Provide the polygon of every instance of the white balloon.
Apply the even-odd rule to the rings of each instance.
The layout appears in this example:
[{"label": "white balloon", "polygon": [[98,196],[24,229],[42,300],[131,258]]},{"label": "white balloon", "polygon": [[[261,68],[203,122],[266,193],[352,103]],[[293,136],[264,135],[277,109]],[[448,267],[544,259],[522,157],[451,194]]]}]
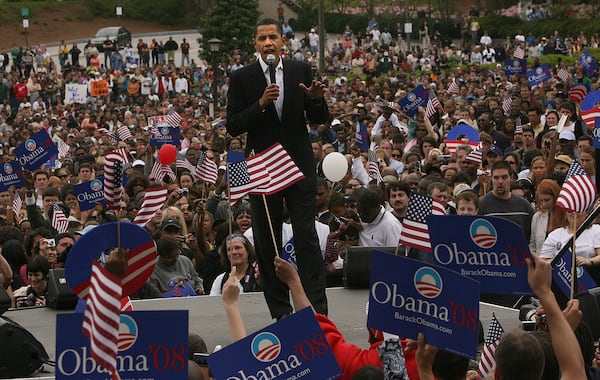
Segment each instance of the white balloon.
[{"label": "white balloon", "polygon": [[344,178],[347,172],[348,168],[348,161],[342,153],[337,152],[333,152],[328,154],[324,159],[322,165],[323,173],[325,174],[326,178],[333,182],[337,182]]}]

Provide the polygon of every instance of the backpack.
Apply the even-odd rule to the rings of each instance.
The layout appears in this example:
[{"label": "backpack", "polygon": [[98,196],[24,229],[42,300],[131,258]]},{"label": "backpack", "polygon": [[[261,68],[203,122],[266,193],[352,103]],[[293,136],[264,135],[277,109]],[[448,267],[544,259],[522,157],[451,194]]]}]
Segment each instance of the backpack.
[{"label": "backpack", "polygon": [[10,378],[27,377],[41,369],[44,363],[48,362],[49,357],[43,345],[26,329],[17,323],[7,318],[0,316],[0,378]]}]

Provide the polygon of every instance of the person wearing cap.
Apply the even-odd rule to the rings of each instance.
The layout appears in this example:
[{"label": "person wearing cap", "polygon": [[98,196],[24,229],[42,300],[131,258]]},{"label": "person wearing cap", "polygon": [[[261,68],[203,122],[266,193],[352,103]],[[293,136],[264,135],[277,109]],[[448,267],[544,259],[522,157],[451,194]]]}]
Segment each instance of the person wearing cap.
[{"label": "person wearing cap", "polygon": [[155,267],[149,281],[163,294],[168,292],[178,287],[182,287],[185,282],[189,284],[196,294],[204,294],[203,283],[196,270],[191,260],[187,257],[181,254],[181,246],[180,242],[172,237],[167,236],[160,239],[156,242],[157,247],[158,259]]},{"label": "person wearing cap", "polygon": [[559,155],[555,158],[554,163],[555,161],[554,167],[554,171],[559,172],[566,175],[569,169],[572,162],[572,158],[567,155]]},{"label": "person wearing cap", "polygon": [[560,153],[571,157],[575,157],[576,138],[575,133],[569,130],[564,130],[560,132],[558,139],[559,143]]},{"label": "person wearing cap", "polygon": [[[254,44],[258,57],[256,62],[232,73],[228,93],[227,120],[226,129],[233,137],[247,132],[246,154],[263,151],[275,143],[280,143],[304,175],[304,179],[277,193],[267,196],[250,195],[252,211],[254,236],[265,297],[271,316],[279,319],[292,312],[287,287],[276,277],[273,262],[276,247],[283,247],[281,234],[283,202],[287,205],[294,232],[299,272],[308,295],[318,312],[327,313],[327,300],[325,292],[325,274],[323,270],[323,260],[314,222],[316,183],[315,163],[308,132],[306,134],[306,120],[317,123],[325,123],[329,116],[328,109],[324,96],[326,85],[314,79],[309,65],[303,62],[279,59],[284,44],[281,27],[276,20],[266,19],[258,23],[255,30]],[[275,83],[271,83],[268,62],[269,55],[274,55]],[[275,230],[275,245],[271,237],[269,222]],[[267,206],[270,218],[266,218]]]},{"label": "person wearing cap", "polygon": [[500,147],[496,145],[492,145],[487,151],[486,153],[487,163],[487,167],[491,167],[495,163],[501,160],[502,160],[502,153]]}]

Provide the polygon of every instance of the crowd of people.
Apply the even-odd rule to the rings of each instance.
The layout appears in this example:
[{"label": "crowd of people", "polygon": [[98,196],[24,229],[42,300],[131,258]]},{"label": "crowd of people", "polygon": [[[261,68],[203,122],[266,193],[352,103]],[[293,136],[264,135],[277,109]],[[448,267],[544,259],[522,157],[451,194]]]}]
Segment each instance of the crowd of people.
[{"label": "crowd of people", "polygon": [[[118,48],[112,51],[103,65],[91,47],[84,47],[85,64],[80,59],[76,44],[55,63],[44,47],[17,49],[0,65],[0,110],[1,156],[4,163],[16,160],[15,148],[44,128],[56,143],[64,143],[70,150],[52,166],[25,173],[29,186],[0,193],[0,245],[0,282],[12,295],[13,306],[44,306],[48,270],[62,267],[75,241],[101,223],[118,220],[132,222],[140,209],[145,191],[165,184],[169,190],[166,204],[145,227],[156,241],[159,258],[152,278],[133,298],[157,298],[186,283],[199,295],[220,295],[230,282],[241,292],[264,291],[272,318],[283,319],[295,309],[284,298],[296,282],[288,273],[281,279],[282,263],[274,263],[275,253],[291,240],[295,246],[300,282],[317,314],[327,315],[324,285],[340,285],[345,248],[353,246],[382,247],[397,246],[412,193],[422,193],[441,200],[448,214],[501,216],[521,226],[535,256],[551,260],[588,214],[579,212],[574,219],[556,207],[557,197],[569,167],[575,159],[595,181],[596,166],[591,127],[581,119],[580,103],[569,99],[568,88],[582,82],[596,90],[598,75],[588,76],[582,66],[562,67],[570,73],[567,81],[556,77],[532,89],[526,76],[507,76],[501,64],[519,45],[532,57],[537,57],[531,48],[545,39],[516,36],[496,51],[496,56],[486,62],[472,58],[480,36],[469,46],[444,45],[434,24],[430,43],[409,47],[401,32],[395,35],[372,19],[364,34],[348,30],[327,49],[326,72],[316,73],[317,55],[311,30],[304,39],[286,38],[279,23],[258,24],[255,40],[256,53],[232,50],[226,61],[213,68],[204,60],[184,59],[185,40],[176,44],[183,54],[179,66],[170,53],[157,51],[155,61],[153,44],[138,40],[137,52],[128,44],[120,61]],[[269,199],[269,211],[261,198],[243,199],[229,208],[226,173],[228,151],[261,151],[280,141],[307,178]],[[220,167],[217,184],[202,183],[187,169],[172,164],[176,179],[159,181],[151,171],[159,150],[151,145],[148,118],[174,111],[182,117],[179,159],[195,164],[203,152]],[[125,171],[128,179],[118,211],[99,206],[82,212],[73,186],[103,176],[104,153],[117,148],[125,149],[130,158]],[[595,224],[577,239],[577,261],[598,279],[600,243]],[[429,117],[424,107],[410,117],[397,104],[418,84],[435,93],[440,103]],[[65,84],[84,84],[103,79],[109,83],[109,96],[89,97],[84,104],[64,102]],[[333,151],[345,155],[348,165],[345,177],[334,183],[327,180],[322,161]],[[464,123],[479,136],[479,148],[467,142],[454,146],[446,142],[449,130]],[[69,219],[68,232],[59,234],[51,224],[56,203]],[[366,130],[374,161],[356,140],[361,124]],[[547,308],[555,309],[546,288],[535,280],[535,290]],[[296,71],[275,70],[271,79],[266,56],[276,54],[276,64]],[[125,125],[133,137],[117,142],[105,130],[115,133]],[[276,244],[268,230],[266,212],[275,215]],[[578,47],[597,45],[597,37],[578,36]],[[426,252],[408,251],[409,256],[431,262]],[[17,195],[25,201],[20,209],[12,208]],[[380,175],[372,176],[368,161],[377,165]],[[215,102],[214,114],[209,114],[209,101]],[[558,33],[546,40],[565,40]],[[585,367],[592,366],[591,356],[586,356]],[[562,370],[562,352],[556,352]]]}]

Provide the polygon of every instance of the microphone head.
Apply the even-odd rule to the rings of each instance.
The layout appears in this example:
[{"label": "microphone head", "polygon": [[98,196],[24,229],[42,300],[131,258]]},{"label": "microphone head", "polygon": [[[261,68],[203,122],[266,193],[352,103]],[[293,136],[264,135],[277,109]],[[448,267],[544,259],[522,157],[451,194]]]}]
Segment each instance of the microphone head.
[{"label": "microphone head", "polygon": [[266,58],[267,64],[270,65],[274,65],[276,60],[275,56],[272,54],[268,54]]}]

